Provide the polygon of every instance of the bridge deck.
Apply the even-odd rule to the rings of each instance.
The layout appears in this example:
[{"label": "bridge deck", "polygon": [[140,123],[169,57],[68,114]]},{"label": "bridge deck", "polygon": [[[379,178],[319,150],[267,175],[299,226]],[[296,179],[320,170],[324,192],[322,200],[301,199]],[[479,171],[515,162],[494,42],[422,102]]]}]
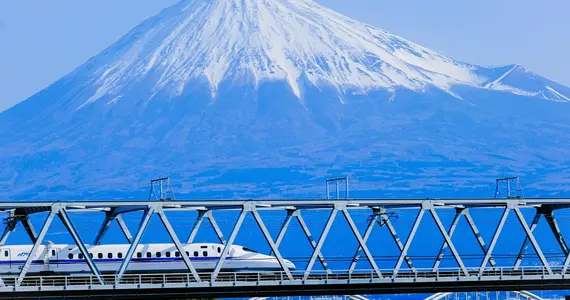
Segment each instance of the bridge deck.
[{"label": "bridge deck", "polygon": [[545,268],[533,267],[514,271],[501,268],[485,270],[482,274],[476,269],[470,269],[468,277],[459,269],[447,269],[436,272],[421,270],[414,272],[402,270],[394,276],[391,270],[382,270],[383,276],[378,278],[373,270],[350,273],[337,271],[332,273],[311,274],[305,280],[303,272],[294,272],[293,279],[289,279],[283,272],[220,273],[214,282],[210,273],[199,273],[202,282],[195,281],[190,273],[164,274],[125,274],[118,284],[116,275],[103,275],[105,284],[98,284],[95,275],[51,276],[28,276],[19,286],[15,285],[16,277],[4,276],[6,286],[1,288],[2,297],[11,298],[71,296],[84,297],[130,297],[134,295],[159,295],[171,297],[178,295],[189,297],[246,297],[304,295],[355,294],[429,293],[451,291],[490,291],[513,290],[550,290],[570,288],[570,274],[562,274],[560,269],[554,270],[550,275]]}]

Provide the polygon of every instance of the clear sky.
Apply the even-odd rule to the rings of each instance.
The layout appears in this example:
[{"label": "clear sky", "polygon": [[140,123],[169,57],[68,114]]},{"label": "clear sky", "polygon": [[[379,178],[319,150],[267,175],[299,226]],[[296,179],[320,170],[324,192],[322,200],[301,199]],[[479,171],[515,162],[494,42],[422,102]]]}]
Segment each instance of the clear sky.
[{"label": "clear sky", "polygon": [[[502,65],[518,63],[541,75],[570,86],[570,27],[568,17],[570,10],[570,1],[565,0],[358,0],[318,0],[323,4],[350,17],[389,31],[433,50],[466,62],[485,65]],[[0,0],[0,111],[5,109],[23,100],[44,88],[108,46],[137,24],[177,1],[175,0],[52,0],[47,1],[31,0]]]}]

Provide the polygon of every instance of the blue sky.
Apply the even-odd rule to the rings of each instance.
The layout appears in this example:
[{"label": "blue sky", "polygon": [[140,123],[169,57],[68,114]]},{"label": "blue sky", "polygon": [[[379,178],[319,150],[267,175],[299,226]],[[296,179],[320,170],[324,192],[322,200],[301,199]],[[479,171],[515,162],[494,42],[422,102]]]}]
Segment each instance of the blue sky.
[{"label": "blue sky", "polygon": [[[541,75],[570,86],[570,27],[567,20],[570,4],[569,0],[474,0],[468,1],[434,0],[427,1],[419,0],[319,0],[319,2],[353,18],[392,32],[433,50],[467,62],[486,65],[502,65],[518,63]],[[41,90],[108,46],[134,26],[177,0],[51,0],[47,1],[29,0],[0,0],[0,112]]]}]

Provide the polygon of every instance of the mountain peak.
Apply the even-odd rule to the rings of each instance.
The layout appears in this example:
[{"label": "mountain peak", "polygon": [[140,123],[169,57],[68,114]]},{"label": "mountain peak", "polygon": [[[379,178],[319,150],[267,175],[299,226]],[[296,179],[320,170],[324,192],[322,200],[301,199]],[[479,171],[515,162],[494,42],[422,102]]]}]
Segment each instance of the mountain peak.
[{"label": "mountain peak", "polygon": [[111,100],[121,96],[118,92],[152,75],[153,81],[152,94],[166,92],[172,96],[181,95],[189,80],[203,78],[209,82],[213,97],[221,81],[238,76],[250,77],[256,85],[265,80],[285,80],[298,98],[302,97],[301,79],[315,85],[330,85],[341,91],[352,90],[365,91],[371,89],[401,87],[413,90],[422,90],[429,86],[436,86],[447,91],[451,85],[459,83],[477,85],[485,81],[472,72],[473,66],[457,62],[396,36],[350,19],[309,0],[243,0],[239,1],[221,0],[186,0],[174,5],[140,25],[104,52],[113,54],[96,57],[94,67],[89,69],[90,75],[98,89],[79,107],[83,107],[108,95]]}]

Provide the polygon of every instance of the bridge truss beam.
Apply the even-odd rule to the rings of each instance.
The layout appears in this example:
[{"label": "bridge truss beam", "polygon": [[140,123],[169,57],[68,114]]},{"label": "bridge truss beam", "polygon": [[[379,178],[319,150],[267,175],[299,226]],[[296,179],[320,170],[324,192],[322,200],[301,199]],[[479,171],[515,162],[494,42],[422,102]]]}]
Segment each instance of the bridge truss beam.
[{"label": "bridge truss beam", "polygon": [[[435,287],[449,276],[454,276],[453,282],[471,282],[475,280],[485,283],[512,277],[537,276],[551,280],[570,280],[567,273],[570,263],[570,252],[561,232],[561,226],[555,218],[554,210],[570,207],[570,199],[455,199],[441,200],[379,199],[375,200],[317,200],[257,201],[79,201],[48,203],[42,202],[0,202],[0,210],[11,214],[0,242],[3,246],[19,221],[33,242],[32,248],[16,277],[3,275],[0,279],[0,290],[25,291],[29,285],[27,279],[36,275],[28,275],[31,269],[38,270],[33,264],[41,255],[39,251],[55,216],[59,217],[83,256],[92,273],[90,280],[102,288],[111,284],[121,287],[129,265],[153,216],[157,216],[180,254],[188,272],[186,288],[213,288],[228,281],[224,264],[238,235],[242,231],[245,218],[250,213],[282,271],[272,273],[271,278],[294,286],[322,280],[326,283],[343,280],[349,283],[362,277],[369,284],[387,281],[414,284],[420,277],[424,283],[432,280]],[[116,221],[130,245],[116,273],[111,278],[100,272],[89,251],[89,246],[84,243],[69,215],[75,212],[104,214],[104,221],[96,236],[94,244],[100,244],[111,223]],[[167,216],[170,211],[199,213],[185,243],[195,242],[198,231],[205,220],[209,221],[217,238],[224,246],[212,272],[205,276],[197,271]],[[333,225],[340,212],[356,241],[353,258],[347,270],[332,270],[323,251],[327,241],[335,232]],[[436,256],[433,266],[428,269],[413,266],[410,251],[427,212],[436,225],[438,235],[443,241]],[[526,234],[514,266],[500,266],[493,258],[493,252],[505,229],[506,220],[512,211]],[[280,250],[283,246],[285,235],[293,219],[297,220],[311,247],[306,267],[302,270],[291,270]],[[381,270],[377,258],[368,244],[372,241],[371,234],[376,223],[386,227],[400,252],[393,268]],[[461,217],[466,220],[482,251],[483,258],[480,263],[468,265],[453,242]],[[560,266],[554,267],[548,260],[534,234],[541,216],[545,216],[548,227],[554,234],[558,245],[565,256],[564,263]],[[503,209],[488,246],[469,212],[481,208]],[[417,214],[404,244],[400,239],[393,224],[387,214],[387,210],[416,210]],[[321,211],[328,216],[318,238],[314,239],[302,211]],[[227,241],[214,216],[215,211],[231,211],[239,213]],[[263,211],[283,211],[286,215],[274,239],[262,216]],[[144,211],[134,237],[130,232],[123,219],[123,215],[136,211]],[[522,260],[528,245],[532,246],[541,264],[530,271],[528,266],[522,266]],[[440,267],[446,249],[450,252],[457,265],[450,275],[446,273],[450,269]],[[33,214],[47,212],[46,220],[37,234],[29,218]],[[370,217],[361,229],[352,212],[363,212]],[[454,211],[455,215],[447,227],[440,217],[442,211]],[[523,214],[523,209],[536,211],[530,227]],[[362,255],[369,262],[369,269],[357,268],[357,263]],[[323,267],[323,271],[312,269],[318,260]],[[237,285],[243,284],[235,273],[232,281]],[[260,285],[266,276],[259,273],[258,278]],[[409,269],[401,268],[405,261]],[[15,212],[19,212],[19,218],[14,219]],[[451,286],[442,284],[446,288],[448,292]]]}]

